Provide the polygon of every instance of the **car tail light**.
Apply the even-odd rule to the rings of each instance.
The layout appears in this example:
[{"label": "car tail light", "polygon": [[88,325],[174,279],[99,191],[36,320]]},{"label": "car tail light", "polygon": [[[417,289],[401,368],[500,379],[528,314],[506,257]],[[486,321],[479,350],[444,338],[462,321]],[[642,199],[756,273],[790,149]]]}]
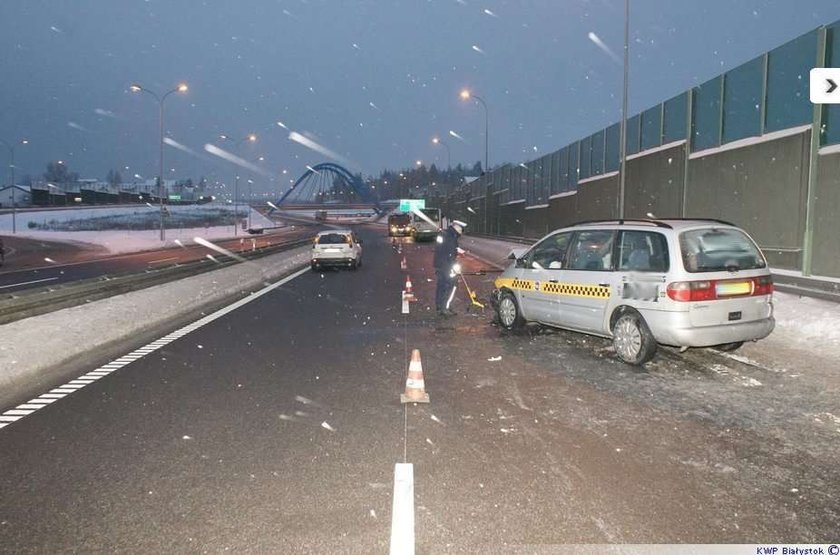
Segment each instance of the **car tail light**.
[{"label": "car tail light", "polygon": [[749,296],[758,296],[771,294],[774,290],[772,276],[767,275],[740,280],[710,280],[675,282],[669,284],[667,288],[667,294],[670,299],[680,302],[697,302]]},{"label": "car tail light", "polygon": [[774,287],[772,275],[768,275],[755,278],[754,279],[755,286],[754,290],[753,295],[766,295],[774,293]]},{"label": "car tail light", "polygon": [[703,280],[705,281],[675,282],[668,285],[667,290],[668,297],[675,301],[684,302],[691,302],[712,300],[716,298],[715,286],[715,282],[711,280]]}]

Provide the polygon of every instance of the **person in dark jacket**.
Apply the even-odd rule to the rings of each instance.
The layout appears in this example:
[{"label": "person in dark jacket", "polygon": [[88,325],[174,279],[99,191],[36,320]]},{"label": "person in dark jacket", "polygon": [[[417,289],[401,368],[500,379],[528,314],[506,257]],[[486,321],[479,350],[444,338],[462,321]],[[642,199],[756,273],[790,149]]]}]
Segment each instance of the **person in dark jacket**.
[{"label": "person in dark jacket", "polygon": [[434,256],[434,265],[436,277],[436,306],[437,314],[441,316],[449,316],[454,314],[450,307],[456,288],[456,280],[458,271],[455,269],[456,259],[459,250],[458,241],[467,223],[457,220],[453,220],[448,228],[441,232],[436,239],[436,246]]}]

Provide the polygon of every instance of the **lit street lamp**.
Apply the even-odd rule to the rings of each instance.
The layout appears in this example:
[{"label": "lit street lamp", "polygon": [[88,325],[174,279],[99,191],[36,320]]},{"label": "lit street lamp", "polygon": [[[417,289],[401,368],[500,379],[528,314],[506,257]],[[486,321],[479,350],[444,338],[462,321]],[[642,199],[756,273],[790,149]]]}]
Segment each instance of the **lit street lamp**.
[{"label": "lit street lamp", "polygon": [[480,97],[476,95],[467,89],[463,89],[460,94],[461,99],[465,100],[474,99],[479,102],[480,102],[484,109],[485,113],[485,164],[484,171],[489,172],[489,111],[486,102]]},{"label": "lit street lamp", "polygon": [[442,140],[438,137],[434,137],[431,142],[436,145],[440,145],[445,147],[447,152],[447,170],[451,169],[451,156],[450,149],[447,143]]},{"label": "lit street lamp", "polygon": [[165,241],[164,207],[164,203],[163,199],[164,193],[163,169],[164,165],[164,102],[168,96],[175,92],[184,93],[188,91],[188,87],[186,83],[181,83],[161,96],[150,90],[145,88],[138,84],[134,83],[129,87],[131,91],[135,93],[144,92],[150,94],[159,103],[159,131],[160,129],[159,146],[160,150],[159,157],[158,191],[160,204],[160,237],[161,241]]},{"label": "lit street lamp", "polygon": [[15,147],[20,144],[25,145],[30,142],[26,139],[22,139],[16,142],[7,142],[0,139],[0,143],[7,147],[10,153],[11,188],[12,194],[11,201],[12,199],[12,234],[16,233],[16,204],[15,195],[16,191],[15,186]]}]

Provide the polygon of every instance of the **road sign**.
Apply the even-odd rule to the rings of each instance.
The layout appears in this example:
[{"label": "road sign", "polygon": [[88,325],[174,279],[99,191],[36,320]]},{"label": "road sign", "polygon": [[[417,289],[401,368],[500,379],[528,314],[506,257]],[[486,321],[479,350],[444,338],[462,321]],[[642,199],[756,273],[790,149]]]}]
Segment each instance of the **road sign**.
[{"label": "road sign", "polygon": [[425,199],[400,199],[399,210],[402,212],[410,212],[414,209],[425,209]]},{"label": "road sign", "polygon": [[179,194],[169,194],[168,196],[169,200],[180,201],[181,199],[181,195]]},{"label": "road sign", "polygon": [[840,68],[815,68],[810,71],[810,101],[814,104],[840,104]]}]

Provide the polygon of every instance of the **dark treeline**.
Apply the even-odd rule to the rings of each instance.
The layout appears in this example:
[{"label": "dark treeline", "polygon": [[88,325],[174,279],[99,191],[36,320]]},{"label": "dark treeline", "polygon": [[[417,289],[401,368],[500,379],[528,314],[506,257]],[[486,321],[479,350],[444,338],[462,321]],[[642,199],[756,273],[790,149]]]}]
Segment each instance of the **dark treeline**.
[{"label": "dark treeline", "polygon": [[466,177],[479,177],[483,171],[481,162],[477,162],[471,167],[465,167],[461,164],[449,169],[440,169],[434,164],[429,166],[421,165],[401,170],[384,170],[378,177],[369,179],[367,183],[380,200],[404,198],[419,198],[429,196],[446,195],[463,183]]}]

